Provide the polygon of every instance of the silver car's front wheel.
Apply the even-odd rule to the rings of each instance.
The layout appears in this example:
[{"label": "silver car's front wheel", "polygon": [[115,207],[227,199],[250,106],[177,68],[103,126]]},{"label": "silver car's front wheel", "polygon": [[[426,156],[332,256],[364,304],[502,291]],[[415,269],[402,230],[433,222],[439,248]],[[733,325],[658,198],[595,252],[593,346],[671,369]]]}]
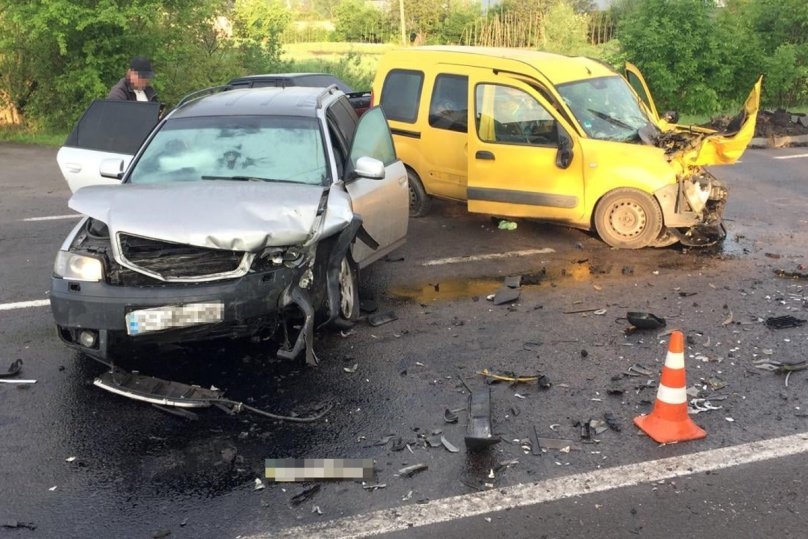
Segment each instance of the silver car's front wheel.
[{"label": "silver car's front wheel", "polygon": [[346,254],[341,260],[338,278],[339,292],[339,318],[345,322],[353,322],[357,320],[359,316],[359,300],[357,274],[356,266]]}]

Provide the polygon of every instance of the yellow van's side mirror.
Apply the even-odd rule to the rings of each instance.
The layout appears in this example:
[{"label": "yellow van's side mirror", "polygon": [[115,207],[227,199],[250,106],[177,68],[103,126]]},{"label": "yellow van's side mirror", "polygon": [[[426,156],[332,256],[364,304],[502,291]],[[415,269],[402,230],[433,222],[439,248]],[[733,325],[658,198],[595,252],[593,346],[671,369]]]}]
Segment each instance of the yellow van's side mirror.
[{"label": "yellow van's side mirror", "polygon": [[571,164],[574,156],[572,146],[572,142],[568,135],[561,129],[559,135],[558,149],[556,157],[556,166],[562,169],[568,168]]}]

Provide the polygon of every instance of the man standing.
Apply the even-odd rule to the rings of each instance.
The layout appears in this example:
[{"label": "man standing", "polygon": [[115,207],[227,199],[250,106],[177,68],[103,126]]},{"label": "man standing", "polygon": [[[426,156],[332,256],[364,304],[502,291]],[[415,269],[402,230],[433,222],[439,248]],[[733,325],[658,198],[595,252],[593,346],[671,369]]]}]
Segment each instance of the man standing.
[{"label": "man standing", "polygon": [[154,75],[149,58],[138,56],[132,59],[125,77],[112,87],[106,99],[113,100],[146,101],[157,101],[157,94],[150,82]]}]

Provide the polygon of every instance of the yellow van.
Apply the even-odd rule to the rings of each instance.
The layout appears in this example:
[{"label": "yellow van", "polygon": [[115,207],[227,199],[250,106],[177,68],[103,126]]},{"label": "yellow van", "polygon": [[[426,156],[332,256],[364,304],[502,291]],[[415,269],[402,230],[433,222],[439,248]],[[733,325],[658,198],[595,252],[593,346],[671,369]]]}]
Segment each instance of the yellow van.
[{"label": "yellow van", "polygon": [[608,245],[623,248],[670,245],[679,241],[688,245],[702,245],[722,240],[726,234],[721,220],[728,190],[703,167],[708,165],[733,163],[740,157],[753,135],[760,97],[761,79],[756,83],[739,116],[734,119],[727,133],[676,124],[675,112],[659,116],[640,72],[628,63],[625,78],[597,60],[527,50],[466,47],[417,47],[388,52],[381,61],[373,85],[373,99],[383,107],[394,137],[397,153],[409,171],[411,216],[425,215],[432,197],[465,201],[469,211],[504,216],[531,218],[595,230]]}]

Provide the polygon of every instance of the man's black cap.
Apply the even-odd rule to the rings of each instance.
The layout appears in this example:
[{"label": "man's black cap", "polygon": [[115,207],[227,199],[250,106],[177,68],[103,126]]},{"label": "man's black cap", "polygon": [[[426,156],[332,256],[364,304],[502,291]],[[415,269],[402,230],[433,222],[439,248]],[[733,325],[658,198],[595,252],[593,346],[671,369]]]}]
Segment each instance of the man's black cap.
[{"label": "man's black cap", "polygon": [[130,62],[130,69],[137,72],[139,76],[145,78],[150,79],[154,77],[154,73],[149,59],[141,56],[137,56],[132,58]]}]

